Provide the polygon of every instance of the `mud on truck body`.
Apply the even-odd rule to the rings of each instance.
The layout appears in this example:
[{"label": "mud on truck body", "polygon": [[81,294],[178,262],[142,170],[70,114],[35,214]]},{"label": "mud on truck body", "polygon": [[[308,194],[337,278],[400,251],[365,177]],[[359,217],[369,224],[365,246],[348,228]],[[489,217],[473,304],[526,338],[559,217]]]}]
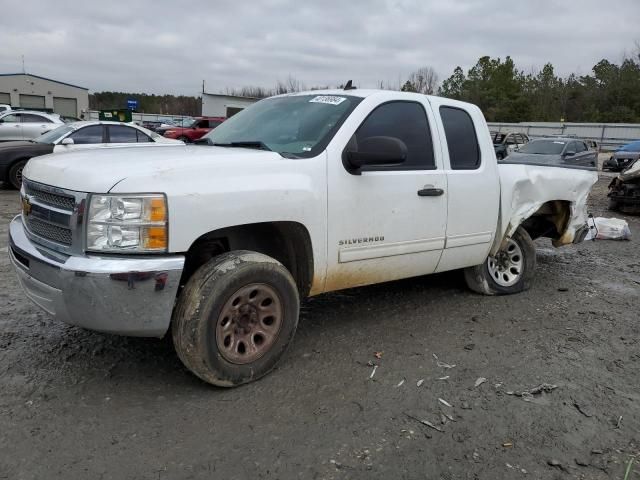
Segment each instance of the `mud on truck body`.
[{"label": "mud on truck body", "polygon": [[535,164],[498,164],[483,113],[475,105],[412,93],[366,90],[334,90],[291,94],[262,100],[230,118],[204,138],[208,145],[78,152],[34,158],[25,167],[22,194],[23,212],[10,223],[10,257],[27,296],[52,315],[69,324],[116,334],[161,337],[170,332],[180,360],[198,377],[218,386],[235,386],[261,377],[274,367],[291,342],[298,323],[300,298],[325,292],[462,268],[470,289],[488,295],[517,293],[529,287],[536,267],[533,238],[550,237],[556,246],[582,241],[586,233],[586,198],[597,176],[595,170]]}]

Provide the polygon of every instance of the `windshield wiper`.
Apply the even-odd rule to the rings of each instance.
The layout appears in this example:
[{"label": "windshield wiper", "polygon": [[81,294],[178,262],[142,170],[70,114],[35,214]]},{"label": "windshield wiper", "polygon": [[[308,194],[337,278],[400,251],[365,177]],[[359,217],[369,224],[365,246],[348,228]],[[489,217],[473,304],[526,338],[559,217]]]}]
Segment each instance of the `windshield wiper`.
[{"label": "windshield wiper", "polygon": [[224,147],[241,148],[245,148],[256,149],[261,150],[272,151],[264,142],[260,141],[235,141],[237,142],[221,143],[211,143],[211,145],[216,146]]}]

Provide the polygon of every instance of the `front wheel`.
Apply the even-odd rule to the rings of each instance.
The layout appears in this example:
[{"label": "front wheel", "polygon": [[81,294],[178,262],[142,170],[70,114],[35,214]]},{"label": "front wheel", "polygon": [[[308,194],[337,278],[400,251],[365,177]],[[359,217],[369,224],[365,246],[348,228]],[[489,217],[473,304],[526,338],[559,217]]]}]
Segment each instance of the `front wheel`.
[{"label": "front wheel", "polygon": [[282,357],[293,337],[298,324],[299,308],[299,297],[295,282],[287,269],[273,258],[255,252],[233,251],[216,257],[201,267],[189,280],[179,298],[172,318],[172,333],[174,345],[180,359],[189,370],[206,382],[219,386],[232,387],[258,379],[270,371]]},{"label": "front wheel", "polygon": [[465,269],[465,280],[471,290],[487,295],[497,295],[519,293],[529,288],[535,271],[536,265],[535,247],[531,238],[525,229],[520,226],[507,242],[506,247],[494,257],[488,257],[483,264]]},{"label": "front wheel", "polygon": [[20,160],[11,166],[8,176],[9,181],[14,188],[20,190],[22,183],[22,176],[23,170],[28,160]]}]

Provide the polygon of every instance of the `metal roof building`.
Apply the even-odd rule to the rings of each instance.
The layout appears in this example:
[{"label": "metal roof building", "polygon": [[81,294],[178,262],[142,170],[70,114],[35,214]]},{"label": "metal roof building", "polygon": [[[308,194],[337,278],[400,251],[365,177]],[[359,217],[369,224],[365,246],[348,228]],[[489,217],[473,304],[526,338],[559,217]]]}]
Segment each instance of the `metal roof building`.
[{"label": "metal roof building", "polygon": [[9,73],[0,75],[0,104],[6,104],[11,106],[36,110],[49,110],[64,116],[80,117],[82,113],[88,111],[88,88],[82,87],[28,73]]},{"label": "metal roof building", "polygon": [[223,117],[230,117],[252,104],[261,99],[257,98],[236,96],[221,94],[202,93],[202,116]]}]

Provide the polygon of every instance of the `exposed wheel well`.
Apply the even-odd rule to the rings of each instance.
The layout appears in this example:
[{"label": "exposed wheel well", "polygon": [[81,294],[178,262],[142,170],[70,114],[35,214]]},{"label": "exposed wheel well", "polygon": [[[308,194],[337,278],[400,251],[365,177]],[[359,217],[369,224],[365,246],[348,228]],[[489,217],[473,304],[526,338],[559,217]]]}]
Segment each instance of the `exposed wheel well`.
[{"label": "exposed wheel well", "polygon": [[555,240],[560,238],[566,229],[571,216],[571,203],[567,201],[556,200],[547,202],[540,207],[535,213],[524,221],[521,225],[528,232],[532,239],[543,237],[550,238]]},{"label": "exposed wheel well", "polygon": [[258,252],[269,256],[279,261],[287,268],[294,278],[300,294],[303,298],[307,296],[310,290],[313,277],[313,253],[310,235],[304,226],[296,222],[269,222],[235,226],[213,231],[203,235],[194,242],[186,253],[185,265],[180,284],[184,285],[197,269],[212,258],[222,253],[234,250],[248,250]]}]

